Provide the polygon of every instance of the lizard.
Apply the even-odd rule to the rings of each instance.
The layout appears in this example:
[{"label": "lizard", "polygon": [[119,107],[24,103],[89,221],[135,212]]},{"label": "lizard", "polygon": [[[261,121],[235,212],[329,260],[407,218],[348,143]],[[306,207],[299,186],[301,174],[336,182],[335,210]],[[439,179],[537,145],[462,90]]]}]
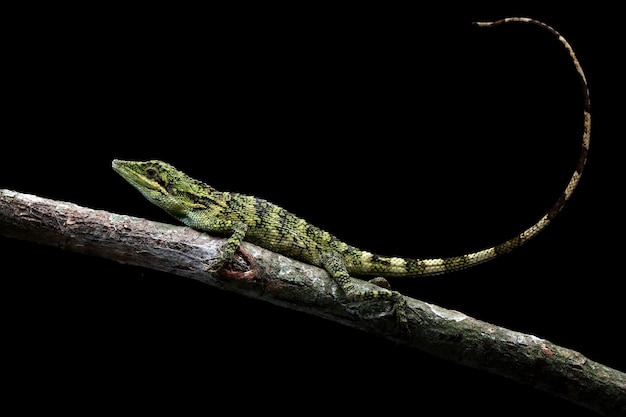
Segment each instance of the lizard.
[{"label": "lizard", "polygon": [[457,256],[439,258],[417,259],[383,256],[359,249],[341,240],[281,207],[263,199],[248,195],[219,191],[204,182],[194,179],[167,163],[159,160],[141,161],[113,160],[112,168],[150,201],[184,224],[199,231],[228,237],[209,271],[220,271],[232,258],[244,240],[278,253],[325,269],[342,290],[347,300],[353,301],[378,299],[392,301],[397,321],[407,326],[406,301],[400,293],[380,285],[375,289],[359,290],[354,284],[353,277],[373,276],[378,277],[412,277],[441,274],[464,269],[489,261],[520,247],[547,227],[554,219],[570,198],[580,179],[586,162],[590,141],[590,107],[589,90],[584,72],[570,44],[552,27],[540,21],[523,17],[512,17],[488,22],[473,22],[481,28],[512,22],[528,23],[540,26],[555,35],[568,52],[582,83],[584,100],[582,144],[578,163],[566,186],[553,206],[535,223],[512,238],[491,247]]}]

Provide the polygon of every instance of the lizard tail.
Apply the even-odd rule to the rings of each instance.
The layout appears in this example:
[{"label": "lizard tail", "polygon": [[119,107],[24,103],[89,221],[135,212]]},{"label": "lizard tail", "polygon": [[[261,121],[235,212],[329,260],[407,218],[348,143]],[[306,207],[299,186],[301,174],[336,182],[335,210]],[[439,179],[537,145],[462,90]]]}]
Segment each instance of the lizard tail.
[{"label": "lizard tail", "polygon": [[584,119],[581,150],[577,166],[561,195],[549,211],[534,224],[516,236],[498,245],[464,255],[445,258],[419,259],[412,259],[381,257],[365,252],[362,257],[370,264],[369,273],[384,272],[385,276],[402,276],[435,275],[463,269],[491,260],[510,252],[523,245],[543,230],[552,222],[568,201],[579,182],[586,162],[590,143],[590,129],[591,125],[589,92],[585,74],[571,46],[566,39],[550,26],[540,21],[522,17],[512,17],[488,22],[473,22],[480,27],[489,27],[512,22],[527,23],[537,25],[547,30],[557,37],[569,54],[579,75],[583,87],[584,107]]},{"label": "lizard tail", "polygon": [[547,30],[557,37],[569,54],[579,76],[582,86],[584,102],[584,117],[581,149],[578,163],[569,181],[558,199],[549,211],[534,224],[515,237],[493,247],[456,257],[416,261],[414,268],[421,270],[421,274],[435,274],[462,269],[491,260],[502,255],[510,252],[524,244],[543,230],[552,222],[568,201],[578,184],[585,166],[590,143],[590,133],[591,123],[589,90],[585,74],[572,47],[564,37],[549,25],[537,20],[521,17],[512,17],[489,22],[475,22],[474,24],[480,27],[489,27],[512,22],[527,23],[537,25]]}]

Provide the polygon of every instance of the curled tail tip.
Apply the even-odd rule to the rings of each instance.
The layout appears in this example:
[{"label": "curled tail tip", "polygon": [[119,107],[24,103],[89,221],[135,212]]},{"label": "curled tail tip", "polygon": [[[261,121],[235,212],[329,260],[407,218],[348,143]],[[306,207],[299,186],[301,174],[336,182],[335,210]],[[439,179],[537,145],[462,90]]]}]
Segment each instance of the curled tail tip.
[{"label": "curled tail tip", "polygon": [[511,17],[507,17],[493,20],[477,21],[473,21],[472,23],[477,26],[482,27],[492,26],[501,24],[506,23],[514,22],[529,23],[537,23],[542,25],[546,24],[538,20],[528,17],[516,16]]},{"label": "curled tail tip", "polygon": [[497,25],[513,21],[522,21],[531,20],[526,18],[520,17],[507,17],[505,18],[497,19],[493,20],[473,21],[472,24],[478,27],[488,27]]}]

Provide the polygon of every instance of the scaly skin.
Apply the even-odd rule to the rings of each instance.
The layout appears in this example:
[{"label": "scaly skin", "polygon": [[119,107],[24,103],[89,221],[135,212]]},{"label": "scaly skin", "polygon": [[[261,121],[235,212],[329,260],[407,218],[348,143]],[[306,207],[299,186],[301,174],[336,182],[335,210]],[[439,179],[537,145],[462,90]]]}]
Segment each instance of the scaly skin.
[{"label": "scaly skin", "polygon": [[484,27],[513,22],[536,24],[554,34],[565,47],[574,63],[583,85],[584,105],[584,126],[581,151],[577,167],[561,196],[549,211],[534,224],[513,238],[492,247],[463,255],[445,258],[415,259],[381,256],[355,248],[280,207],[265,200],[251,196],[219,191],[204,183],[190,177],[165,162],[153,160],[144,162],[113,160],[113,169],[137,189],[149,200],[188,226],[207,233],[228,236],[228,240],[215,263],[213,269],[218,270],[234,257],[235,252],[244,240],[289,257],[324,268],[341,287],[349,300],[377,299],[393,300],[398,320],[406,324],[406,308],[404,298],[397,292],[382,288],[369,291],[358,291],[352,282],[351,276],[371,276],[400,277],[441,274],[470,267],[487,261],[518,248],[547,227],[560,211],[571,196],[578,183],[586,162],[590,139],[590,101],[585,75],[571,47],[564,38],[553,29],[542,22],[525,18],[508,18],[493,22],[477,22],[477,26]]}]

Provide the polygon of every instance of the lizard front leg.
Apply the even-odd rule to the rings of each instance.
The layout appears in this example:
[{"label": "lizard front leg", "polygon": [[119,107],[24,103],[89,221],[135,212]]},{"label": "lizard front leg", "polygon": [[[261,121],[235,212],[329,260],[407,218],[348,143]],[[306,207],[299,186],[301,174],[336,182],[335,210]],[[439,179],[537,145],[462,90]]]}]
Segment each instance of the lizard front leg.
[{"label": "lizard front leg", "polygon": [[245,237],[248,227],[245,223],[234,223],[231,225],[233,232],[224,245],[218,249],[219,255],[215,258],[210,259],[214,262],[208,270],[210,272],[217,272],[233,259],[235,253],[242,243]]},{"label": "lizard front leg", "polygon": [[404,297],[398,292],[383,287],[373,290],[360,290],[356,288],[353,281],[348,272],[342,257],[338,252],[329,252],[322,255],[322,264],[326,270],[342,289],[347,299],[351,301],[368,300],[379,299],[392,301],[393,305],[393,311],[397,318],[398,322],[404,329],[408,331],[408,322],[406,314],[406,310],[407,306]]}]

